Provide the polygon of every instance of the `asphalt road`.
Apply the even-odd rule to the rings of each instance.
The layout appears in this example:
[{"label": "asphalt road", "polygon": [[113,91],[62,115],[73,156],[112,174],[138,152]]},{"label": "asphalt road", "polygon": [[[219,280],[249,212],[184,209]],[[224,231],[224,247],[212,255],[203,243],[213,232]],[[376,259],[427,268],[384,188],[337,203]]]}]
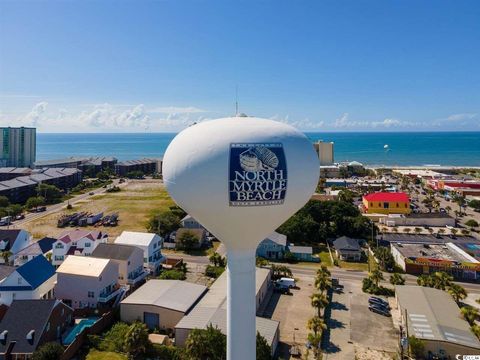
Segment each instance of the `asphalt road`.
[{"label": "asphalt road", "polygon": [[[368,274],[368,273],[364,271],[346,270],[338,268],[330,268],[332,277],[337,278],[341,281],[356,281],[360,283]],[[313,265],[311,266],[290,264],[286,264],[292,271],[294,275],[298,275],[314,277],[317,269],[318,269],[318,265],[311,264]],[[207,256],[193,256],[180,254],[171,256],[172,257],[183,258],[185,262],[193,264],[210,264]],[[467,292],[480,294],[480,284],[467,283],[463,282],[456,282],[460,285],[465,288]],[[412,275],[404,274],[406,281],[405,285],[417,285],[416,277]],[[390,274],[384,273],[385,279],[382,284],[391,286],[389,282]],[[283,262],[282,265],[286,265]]]}]

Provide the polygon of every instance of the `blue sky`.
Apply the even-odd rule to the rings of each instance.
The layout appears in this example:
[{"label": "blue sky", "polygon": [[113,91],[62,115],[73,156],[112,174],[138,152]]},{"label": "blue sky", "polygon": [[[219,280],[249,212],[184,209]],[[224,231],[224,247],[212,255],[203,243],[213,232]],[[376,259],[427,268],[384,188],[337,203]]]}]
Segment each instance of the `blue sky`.
[{"label": "blue sky", "polygon": [[480,130],[480,1],[391,1],[387,0],[371,1],[180,1],[0,1],[0,125],[35,125],[43,132],[152,131],[176,131],[194,122],[233,114],[237,85],[240,110],[248,114],[289,122],[303,130],[326,131],[383,131]]}]

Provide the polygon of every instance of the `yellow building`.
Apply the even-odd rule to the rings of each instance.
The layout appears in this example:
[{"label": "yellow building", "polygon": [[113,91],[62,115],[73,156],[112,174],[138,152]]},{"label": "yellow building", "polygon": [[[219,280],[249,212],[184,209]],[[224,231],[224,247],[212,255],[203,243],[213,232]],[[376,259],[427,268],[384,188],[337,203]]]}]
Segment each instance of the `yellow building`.
[{"label": "yellow building", "polygon": [[365,213],[370,214],[408,214],[411,212],[410,205],[410,200],[407,194],[402,192],[397,193],[381,192],[376,192],[378,193],[373,193],[363,196],[363,204]]}]

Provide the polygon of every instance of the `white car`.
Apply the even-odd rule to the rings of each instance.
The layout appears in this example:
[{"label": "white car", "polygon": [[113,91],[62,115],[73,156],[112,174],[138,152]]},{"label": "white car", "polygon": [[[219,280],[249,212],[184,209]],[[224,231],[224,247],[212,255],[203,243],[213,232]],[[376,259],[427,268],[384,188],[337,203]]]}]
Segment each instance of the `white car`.
[{"label": "white car", "polygon": [[294,279],[290,278],[289,278],[284,277],[276,281],[276,284],[290,288],[296,288],[296,283]]}]

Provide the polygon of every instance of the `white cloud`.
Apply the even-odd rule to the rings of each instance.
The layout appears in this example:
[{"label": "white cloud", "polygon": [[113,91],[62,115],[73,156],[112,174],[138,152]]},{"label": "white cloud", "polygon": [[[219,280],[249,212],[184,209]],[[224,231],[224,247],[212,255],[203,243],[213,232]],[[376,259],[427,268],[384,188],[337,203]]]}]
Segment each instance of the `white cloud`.
[{"label": "white cloud", "polygon": [[25,117],[25,121],[30,124],[30,125],[35,127],[38,126],[39,121],[43,120],[48,104],[47,102],[43,101],[44,102],[37,103],[32,109]]},{"label": "white cloud", "polygon": [[335,120],[334,126],[339,128],[349,126],[349,122],[348,119],[349,115],[348,113],[344,113],[343,115]]},{"label": "white cloud", "polygon": [[205,110],[195,107],[189,106],[191,107],[183,107],[167,106],[165,107],[159,107],[153,108],[148,110],[149,113],[156,113],[173,114],[171,113],[178,114],[187,114],[204,113],[209,111]]},{"label": "white cloud", "polygon": [[453,114],[447,117],[446,120],[451,121],[458,121],[471,120],[477,117],[478,114],[476,113],[461,113],[457,114]]},{"label": "white cloud", "polygon": [[297,120],[290,119],[290,117],[288,114],[282,117],[277,114],[269,118],[273,120],[291,125],[296,128],[300,130],[306,131],[311,130],[316,130],[321,128],[325,125],[324,121],[315,121],[311,120],[308,118]]}]

